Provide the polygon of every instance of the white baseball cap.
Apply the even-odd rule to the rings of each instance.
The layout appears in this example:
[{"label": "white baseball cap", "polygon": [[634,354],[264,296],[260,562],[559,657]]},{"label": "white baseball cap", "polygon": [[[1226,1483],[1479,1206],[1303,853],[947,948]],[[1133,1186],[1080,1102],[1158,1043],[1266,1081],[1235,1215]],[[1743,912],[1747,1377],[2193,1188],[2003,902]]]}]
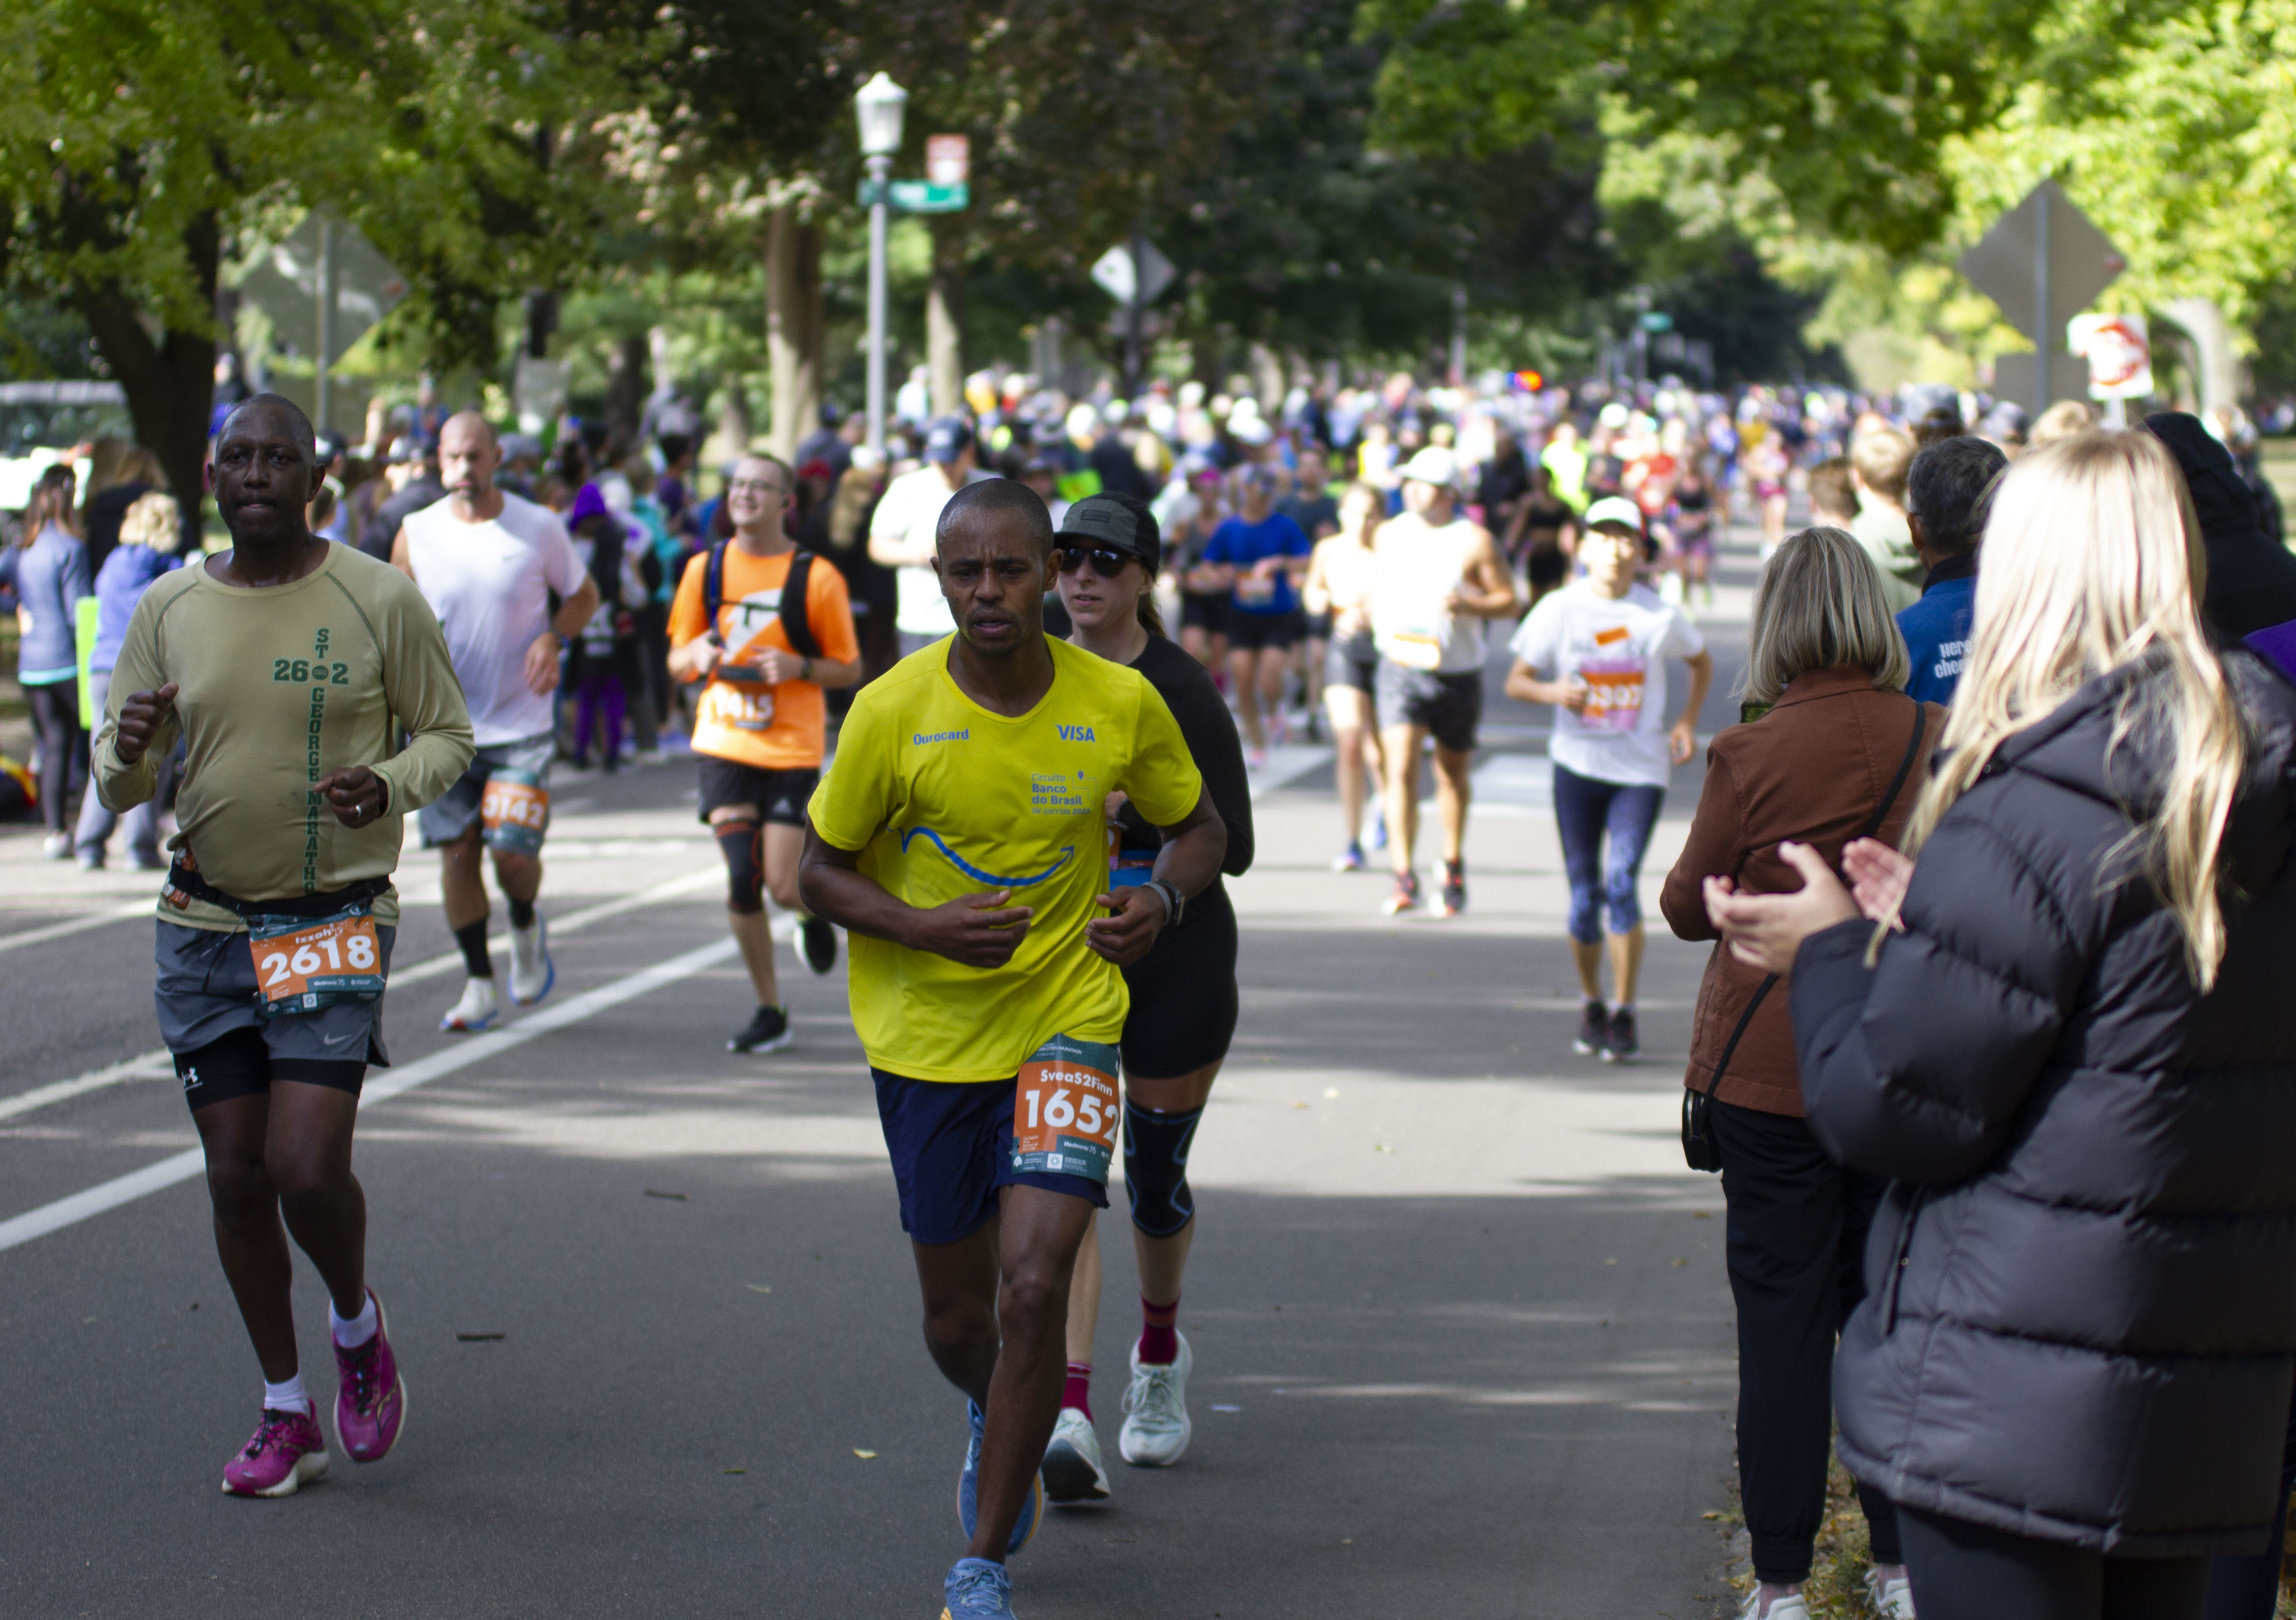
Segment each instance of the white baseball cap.
[{"label": "white baseball cap", "polygon": [[1587,511],[1585,521],[1588,528],[1607,522],[1628,527],[1639,534],[1643,531],[1643,513],[1635,501],[1620,496],[1609,496],[1595,501]]},{"label": "white baseball cap", "polygon": [[1450,450],[1439,446],[1429,446],[1417,452],[1404,467],[1401,476],[1404,480],[1426,483],[1445,488],[1455,488],[1458,479],[1457,460]]}]

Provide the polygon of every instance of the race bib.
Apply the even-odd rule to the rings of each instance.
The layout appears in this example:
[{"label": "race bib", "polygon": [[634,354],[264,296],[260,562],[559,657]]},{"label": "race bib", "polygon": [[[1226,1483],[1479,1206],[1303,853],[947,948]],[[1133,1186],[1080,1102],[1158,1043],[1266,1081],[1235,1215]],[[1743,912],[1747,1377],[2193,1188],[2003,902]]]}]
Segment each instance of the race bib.
[{"label": "race bib", "polygon": [[1589,660],[1580,666],[1578,673],[1588,688],[1587,701],[1578,718],[1584,730],[1629,734],[1636,730],[1643,705],[1646,675],[1646,662],[1637,657]]},{"label": "race bib", "polygon": [[1234,597],[1238,605],[1250,609],[1260,609],[1271,606],[1275,600],[1276,584],[1275,578],[1248,575],[1239,575],[1234,584]]},{"label": "race bib", "polygon": [[266,1016],[304,1014],[345,1002],[373,1002],[383,994],[385,979],[377,928],[366,905],[357,904],[321,920],[272,917],[250,920],[250,947],[256,970],[259,1010]]},{"label": "race bib", "polygon": [[1055,1035],[1021,1066],[1015,1091],[1012,1169],[1019,1172],[1081,1176],[1105,1186],[1122,1109],[1118,1085],[1119,1058],[1117,1047]]},{"label": "race bib", "polygon": [[775,707],[772,688],[742,688],[713,683],[707,699],[708,718],[733,729],[759,732],[771,729]]},{"label": "race bib", "polygon": [[1442,649],[1439,634],[1414,629],[1388,631],[1382,650],[1391,661],[1408,668],[1423,671],[1434,671],[1440,666]]},{"label": "race bib", "polygon": [[549,793],[537,773],[510,767],[497,767],[492,772],[483,790],[480,806],[482,841],[489,847],[529,855],[539,855],[548,819]]}]

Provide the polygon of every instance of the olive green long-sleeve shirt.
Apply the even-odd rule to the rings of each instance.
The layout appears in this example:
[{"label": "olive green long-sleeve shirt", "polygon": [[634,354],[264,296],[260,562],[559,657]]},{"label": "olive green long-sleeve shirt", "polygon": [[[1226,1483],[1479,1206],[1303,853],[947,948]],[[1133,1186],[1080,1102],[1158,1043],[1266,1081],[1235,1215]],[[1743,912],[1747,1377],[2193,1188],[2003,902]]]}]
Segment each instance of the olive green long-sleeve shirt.
[{"label": "olive green long-sleeve shirt", "polygon": [[[92,751],[94,785],[106,806],[122,811],[152,797],[159,762],[182,736],[187,743],[172,849],[189,851],[206,882],[243,902],[325,893],[394,872],[403,840],[403,817],[441,795],[467,767],[474,749],[466,703],[436,618],[417,588],[397,569],[332,544],[313,573],[284,585],[245,589],[221,584],[199,562],[159,579],[137,604],[110,683],[108,710]],[[332,769],[365,765],[387,783],[388,812],[366,828],[342,825],[313,785]],[[120,760],[114,741],[126,698],[173,682],[180,691],[145,751],[133,765]],[[194,900],[181,910],[161,900],[160,918],[208,930],[235,931],[244,926],[233,912]],[[388,890],[373,904],[378,922],[397,921],[397,894]],[[401,726],[412,736],[404,750],[396,749]]]}]

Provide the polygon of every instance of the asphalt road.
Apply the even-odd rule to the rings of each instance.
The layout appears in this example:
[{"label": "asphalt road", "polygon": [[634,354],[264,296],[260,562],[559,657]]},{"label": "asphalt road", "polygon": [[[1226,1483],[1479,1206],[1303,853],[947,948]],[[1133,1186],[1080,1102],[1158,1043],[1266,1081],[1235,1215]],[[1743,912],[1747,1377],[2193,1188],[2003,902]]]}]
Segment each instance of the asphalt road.
[{"label": "asphalt road", "polygon": [[[411,1394],[400,1448],[278,1503],[225,1498],[219,1470],[255,1420],[258,1374],[219,1272],[195,1174],[70,1222],[57,1203],[172,1158],[195,1141],[172,1082],[155,1068],[106,1079],[154,1048],[148,921],[118,913],[151,892],[147,875],[86,876],[39,862],[36,829],[0,831],[0,1467],[19,1482],[0,1546],[0,1612],[11,1616],[931,1616],[961,1541],[951,1501],[964,1418],[922,1353],[913,1273],[841,980],[782,962],[800,1043],[767,1059],[724,1052],[749,1003],[725,934],[716,853],[693,819],[687,766],[561,780],[544,906],[556,919],[627,903],[557,937],[558,989],[499,1041],[457,1045],[434,1026],[461,986],[438,906],[434,861],[411,851],[386,1034],[406,1091],[370,1100],[358,1135],[372,1260]],[[1193,1447],[1177,1469],[1117,1471],[1111,1504],[1056,1514],[1013,1567],[1023,1616],[1693,1616],[1726,1612],[1721,1538],[1734,1382],[1718,1183],[1683,1169],[1673,1130],[1700,949],[1653,936],[1643,997],[1644,1061],[1611,1069],[1570,1053],[1577,1008],[1537,716],[1494,693],[1470,844],[1472,910],[1456,921],[1380,917],[1385,879],[1325,869],[1338,839],[1328,761],[1289,752],[1260,799],[1259,866],[1234,888],[1242,921],[1243,1020],[1193,1166],[1201,1221],[1181,1319],[1195,1349]],[[1133,1317],[1130,1246],[1112,1220],[1094,1401],[1111,1461]],[[1732,554],[1723,611],[1705,616],[1724,669],[1702,730],[1729,719],[1751,557]],[[1679,772],[1645,880],[1652,900],[1696,795],[1697,766]],[[322,1289],[298,1257],[306,1370],[328,1368]]]}]

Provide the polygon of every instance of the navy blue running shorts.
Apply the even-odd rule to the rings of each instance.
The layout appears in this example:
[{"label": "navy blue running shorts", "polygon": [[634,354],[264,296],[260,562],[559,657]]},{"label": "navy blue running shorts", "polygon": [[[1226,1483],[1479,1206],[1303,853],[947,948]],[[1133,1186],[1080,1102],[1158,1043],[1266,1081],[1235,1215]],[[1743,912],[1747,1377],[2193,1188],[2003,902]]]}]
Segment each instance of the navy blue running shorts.
[{"label": "navy blue running shorts", "polygon": [[1098,1207],[1109,1207],[1105,1186],[1088,1177],[1012,1170],[1016,1080],[983,1083],[932,1082],[900,1076],[872,1067],[880,1117],[897,1182],[902,1229],[919,1245],[940,1245],[958,1241],[978,1231],[997,1213],[999,1188],[1022,1184],[1087,1200]]}]

